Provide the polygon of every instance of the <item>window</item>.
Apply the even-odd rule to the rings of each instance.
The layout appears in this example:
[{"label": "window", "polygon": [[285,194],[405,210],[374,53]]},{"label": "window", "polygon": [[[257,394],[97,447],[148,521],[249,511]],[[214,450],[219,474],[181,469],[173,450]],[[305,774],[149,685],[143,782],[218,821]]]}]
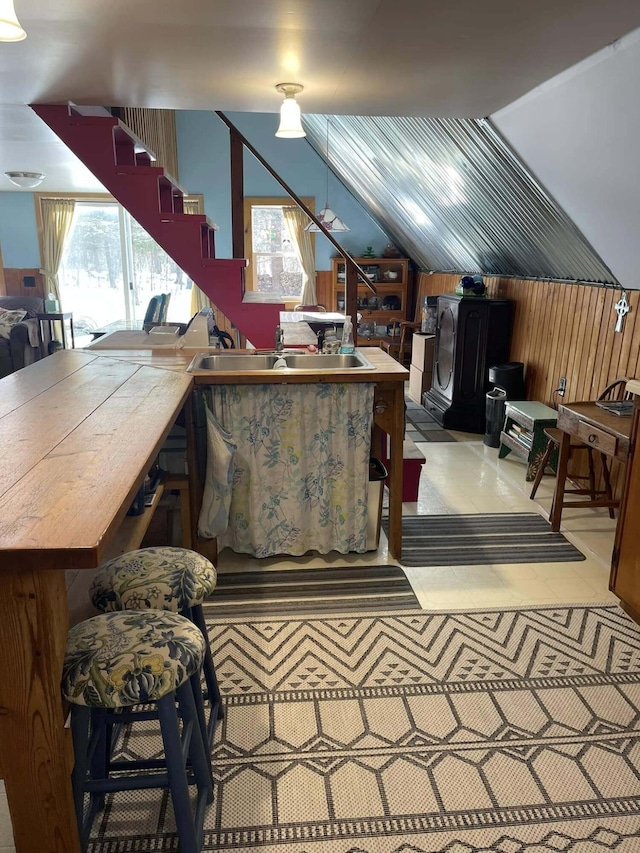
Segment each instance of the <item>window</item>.
[{"label": "window", "polygon": [[[298,303],[301,294],[303,279],[302,267],[284,221],[283,207],[295,204],[292,200],[285,198],[245,198],[244,212],[246,240],[245,249],[249,264],[246,279],[246,288],[260,294],[266,299],[275,299]],[[313,211],[313,199],[307,198],[303,202]]]},{"label": "window", "polygon": [[58,276],[62,304],[65,311],[74,312],[74,328],[81,335],[117,320],[130,320],[141,325],[151,296],[158,293],[171,293],[167,318],[184,323],[190,318],[191,281],[182,270],[129,214],[116,201],[78,199],[75,208],[73,229],[66,245]]}]

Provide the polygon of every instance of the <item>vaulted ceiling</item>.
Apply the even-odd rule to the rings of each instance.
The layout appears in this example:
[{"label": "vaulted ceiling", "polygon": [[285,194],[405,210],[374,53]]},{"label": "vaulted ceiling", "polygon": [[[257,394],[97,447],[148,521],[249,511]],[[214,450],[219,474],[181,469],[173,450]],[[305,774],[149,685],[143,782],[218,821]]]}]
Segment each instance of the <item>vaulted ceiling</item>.
[{"label": "vaulted ceiling", "polygon": [[184,0],[108,0],[55,0],[16,0],[16,12],[29,37],[21,43],[0,45],[1,104],[0,109],[0,170],[38,168],[52,173],[60,162],[59,178],[75,190],[89,176],[73,177],[71,163],[64,163],[64,152],[22,106],[31,102],[61,102],[194,109],[276,112],[281,101],[274,84],[291,79],[306,87],[299,100],[306,114],[453,117],[470,118],[487,116],[565,68],[640,25],[640,4],[635,0],[463,0]]}]

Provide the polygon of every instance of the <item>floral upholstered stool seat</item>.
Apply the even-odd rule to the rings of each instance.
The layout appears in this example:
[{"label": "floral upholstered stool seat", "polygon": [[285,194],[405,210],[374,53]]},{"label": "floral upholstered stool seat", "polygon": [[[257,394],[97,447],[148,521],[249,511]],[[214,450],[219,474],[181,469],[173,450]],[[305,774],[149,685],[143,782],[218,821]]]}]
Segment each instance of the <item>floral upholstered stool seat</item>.
[{"label": "floral upholstered stool seat", "polygon": [[[200,629],[182,615],[158,610],[100,614],[74,626],[68,634],[62,681],[62,693],[72,705],[71,723],[75,760],[72,783],[82,849],[86,849],[93,819],[103,806],[105,792],[149,788],[167,788],[171,795],[181,853],[200,853],[206,806],[213,800],[209,762],[194,695],[200,688],[200,676],[206,644]],[[129,710],[140,704],[145,704],[144,719],[158,718],[166,757],[157,761],[114,761],[111,756],[110,735],[114,725],[140,719],[140,712]],[[192,810],[188,787],[187,760],[197,788],[196,807]],[[90,796],[85,809],[85,793]]]},{"label": "floral upholstered stool seat", "polygon": [[129,610],[144,610],[152,608],[179,613],[196,624],[205,638],[206,644],[203,672],[206,688],[202,698],[209,703],[209,719],[201,724],[206,728],[206,739],[210,750],[217,722],[224,715],[202,607],[203,600],[214,592],[216,584],[216,570],[213,564],[199,553],[179,547],[157,546],[130,551],[103,564],[98,569],[90,589],[90,595],[93,605],[102,612]]}]

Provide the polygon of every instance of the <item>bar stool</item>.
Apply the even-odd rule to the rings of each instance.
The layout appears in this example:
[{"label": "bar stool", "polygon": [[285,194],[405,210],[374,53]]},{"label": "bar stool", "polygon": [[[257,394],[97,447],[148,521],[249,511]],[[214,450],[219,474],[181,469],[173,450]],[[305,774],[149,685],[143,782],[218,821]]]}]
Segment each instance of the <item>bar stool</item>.
[{"label": "bar stool", "polygon": [[103,564],[98,569],[89,591],[93,605],[102,612],[155,609],[179,613],[192,621],[201,630],[206,642],[203,670],[206,688],[201,698],[209,703],[209,717],[206,723],[206,740],[210,751],[217,721],[223,718],[224,713],[201,602],[214,592],[217,577],[214,565],[199,553],[184,548],[169,546],[156,546],[130,551]]},{"label": "bar stool", "polygon": [[[130,611],[97,615],[73,627],[68,634],[62,681],[62,694],[71,704],[71,726],[75,758],[71,781],[82,849],[86,849],[93,820],[104,804],[104,793],[127,790],[162,788],[170,790],[181,853],[201,853],[205,807],[214,800],[209,765],[194,698],[194,690],[198,690],[206,643],[201,631],[185,617],[164,611],[150,610],[143,613]],[[165,757],[163,761],[112,761],[107,739],[107,728],[116,723],[141,719],[159,719]],[[195,782],[197,789],[196,808],[192,813],[188,787]],[[141,704],[152,707],[141,712],[127,710]],[[90,800],[86,809],[84,803],[87,792]]]}]

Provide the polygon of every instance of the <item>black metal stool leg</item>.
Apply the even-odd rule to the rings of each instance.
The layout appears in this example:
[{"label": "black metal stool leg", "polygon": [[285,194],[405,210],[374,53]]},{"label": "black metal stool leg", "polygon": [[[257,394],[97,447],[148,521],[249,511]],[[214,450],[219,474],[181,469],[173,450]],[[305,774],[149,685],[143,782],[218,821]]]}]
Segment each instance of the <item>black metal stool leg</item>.
[{"label": "black metal stool leg", "polygon": [[76,812],[81,848],[84,852],[87,842],[87,832],[84,825],[84,786],[88,768],[89,742],[91,718],[91,709],[83,706],[73,706],[71,713],[71,729],[75,759],[71,778],[74,803]]},{"label": "black metal stool leg", "polygon": [[[196,835],[196,830],[192,816],[187,779],[185,774],[181,739],[180,735],[177,710],[174,695],[164,697],[158,701],[158,711],[168,774],[168,781],[175,816],[180,853],[200,853],[200,847]],[[191,721],[192,731],[186,735],[193,737],[194,730],[197,738],[200,731],[196,714]]]},{"label": "black metal stool leg", "polygon": [[200,629],[206,641],[205,655],[203,665],[203,672],[207,691],[205,697],[209,702],[210,708],[210,715],[208,725],[208,733],[209,747],[212,743],[217,721],[224,717],[224,709],[218,683],[212,654],[207,632],[202,605],[197,605],[191,608],[191,619]]}]

